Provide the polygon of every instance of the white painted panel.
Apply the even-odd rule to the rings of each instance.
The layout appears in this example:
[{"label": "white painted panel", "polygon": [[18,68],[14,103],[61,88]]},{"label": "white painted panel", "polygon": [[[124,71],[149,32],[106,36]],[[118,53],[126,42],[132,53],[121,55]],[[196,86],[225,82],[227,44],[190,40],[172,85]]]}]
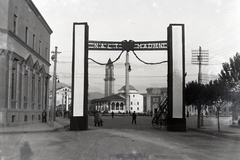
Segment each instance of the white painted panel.
[{"label": "white painted panel", "polygon": [[73,88],[74,94],[73,115],[74,117],[83,116],[84,110],[84,48],[85,38],[84,34],[85,30],[85,26],[83,25],[75,25],[75,50],[74,69],[74,84]]},{"label": "white painted panel", "polygon": [[182,107],[183,101],[183,60],[182,54],[183,56],[182,49],[182,26],[173,26],[172,30],[173,42],[173,118],[183,118],[182,111],[183,113],[183,105]]}]

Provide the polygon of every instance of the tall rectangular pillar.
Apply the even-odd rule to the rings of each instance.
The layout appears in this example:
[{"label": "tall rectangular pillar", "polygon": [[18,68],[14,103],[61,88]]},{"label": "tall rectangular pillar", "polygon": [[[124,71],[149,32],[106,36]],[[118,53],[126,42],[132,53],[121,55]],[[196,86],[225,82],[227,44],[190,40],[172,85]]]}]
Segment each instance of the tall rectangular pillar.
[{"label": "tall rectangular pillar", "polygon": [[88,128],[88,27],[87,23],[74,23],[73,26],[73,46],[72,67],[72,116],[70,120],[70,130],[87,130]]},{"label": "tall rectangular pillar", "polygon": [[182,24],[170,24],[168,28],[168,123],[167,130],[170,131],[186,131],[185,106],[184,94],[185,80],[185,46],[184,29],[184,25]]}]

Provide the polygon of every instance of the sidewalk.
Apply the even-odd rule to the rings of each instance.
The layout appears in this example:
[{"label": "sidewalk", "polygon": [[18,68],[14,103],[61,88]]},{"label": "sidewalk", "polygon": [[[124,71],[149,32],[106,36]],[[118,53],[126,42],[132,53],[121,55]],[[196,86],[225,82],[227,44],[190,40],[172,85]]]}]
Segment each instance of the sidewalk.
[{"label": "sidewalk", "polygon": [[69,126],[70,126],[70,119],[66,118],[58,117],[56,117],[56,121],[54,121],[54,126],[52,127],[51,128],[49,122],[47,123],[36,123],[21,125],[17,126],[5,127],[0,127],[0,134],[4,134],[23,133],[29,133],[46,132],[51,132],[63,129]]},{"label": "sidewalk", "polygon": [[[214,117],[204,118],[204,126],[202,126],[199,128],[195,127],[197,126],[195,125],[190,124],[192,125],[187,126],[187,130],[192,131],[199,132],[210,135],[220,137],[229,139],[236,140],[240,141],[240,125],[237,124],[233,125],[231,123],[228,119],[221,118],[220,127],[220,132],[218,132],[218,126],[216,122],[216,118],[215,120]],[[189,119],[186,120],[189,121]],[[209,120],[209,122],[206,121]],[[190,123],[188,122],[187,122],[188,124]],[[214,121],[214,125],[213,123]],[[191,120],[192,122],[192,119]]]},{"label": "sidewalk", "polygon": [[193,131],[200,132],[211,135],[219,137],[226,138],[234,140],[236,140],[240,141],[240,125],[239,127],[225,126],[220,126],[220,132],[218,132],[218,130],[217,126],[208,127],[204,127],[204,126],[199,129],[197,128],[191,128],[193,127],[188,128],[188,130]]}]

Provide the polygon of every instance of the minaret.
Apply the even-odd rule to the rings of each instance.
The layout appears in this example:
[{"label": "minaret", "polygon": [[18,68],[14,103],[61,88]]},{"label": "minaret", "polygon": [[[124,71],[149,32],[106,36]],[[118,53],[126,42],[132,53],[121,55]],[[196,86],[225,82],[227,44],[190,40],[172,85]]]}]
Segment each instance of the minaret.
[{"label": "minaret", "polygon": [[110,58],[109,59],[106,65],[105,70],[105,80],[104,78],[105,84],[105,97],[108,96],[113,95],[114,93],[114,79],[115,81],[114,74],[114,66]]}]

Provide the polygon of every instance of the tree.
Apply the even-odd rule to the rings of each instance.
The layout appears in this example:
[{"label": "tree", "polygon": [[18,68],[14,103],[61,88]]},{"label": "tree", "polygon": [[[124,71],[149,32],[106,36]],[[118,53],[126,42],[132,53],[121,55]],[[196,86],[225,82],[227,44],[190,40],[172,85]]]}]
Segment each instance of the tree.
[{"label": "tree", "polygon": [[[201,84],[193,81],[187,84],[185,89],[186,105],[194,105],[197,107],[198,115],[197,124],[197,128],[200,128],[201,111],[206,107],[212,105],[214,105],[215,106],[217,110],[218,126],[218,131],[220,131],[219,112],[223,106],[225,106],[227,101],[225,99],[225,89],[222,83],[224,82],[217,80],[214,81],[210,81],[209,84]],[[203,118],[202,116],[202,120],[203,122]]]},{"label": "tree", "polygon": [[226,93],[224,89],[225,89],[223,84],[222,81],[216,80],[212,81],[210,81],[209,84],[206,85],[207,90],[206,95],[207,98],[209,103],[210,104],[215,106],[217,110],[217,114],[216,114],[218,121],[218,132],[220,132],[220,128],[219,113],[222,107],[226,105],[228,101],[226,99]]},{"label": "tree", "polygon": [[194,81],[187,83],[185,89],[185,99],[186,105],[193,105],[197,107],[198,114],[197,124],[197,128],[200,128],[200,121],[201,111],[204,105],[205,103],[206,105],[206,96],[205,98],[206,89],[204,85],[196,82],[197,81]]},{"label": "tree", "polygon": [[240,104],[239,96],[238,96],[240,92],[240,55],[239,53],[235,53],[237,54],[231,58],[230,57],[229,63],[223,63],[222,67],[223,67],[219,75],[219,82],[220,80],[223,88],[224,88],[223,90],[225,91],[225,95],[224,99],[228,101],[232,102],[232,119],[234,124],[234,120],[236,120],[238,116],[237,112],[239,109],[238,104]]}]

